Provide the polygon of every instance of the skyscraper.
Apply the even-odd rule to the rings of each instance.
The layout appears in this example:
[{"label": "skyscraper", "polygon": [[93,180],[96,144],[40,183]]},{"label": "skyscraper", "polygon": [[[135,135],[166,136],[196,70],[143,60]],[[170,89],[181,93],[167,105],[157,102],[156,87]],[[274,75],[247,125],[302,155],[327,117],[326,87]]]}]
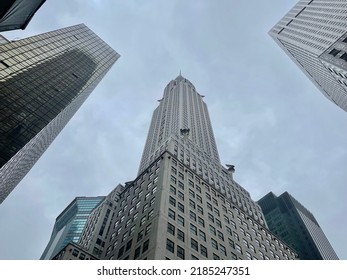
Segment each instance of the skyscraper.
[{"label": "skyscraper", "polygon": [[112,190],[100,204],[91,212],[80,239],[79,242],[83,247],[86,250],[97,258],[100,258],[105,248],[105,244],[110,237],[110,228],[112,221],[114,217],[117,213],[115,213],[116,206],[119,200],[119,195],[125,187],[119,184],[116,188]]},{"label": "skyscraper", "polygon": [[306,75],[320,90],[328,99],[347,112],[347,0],[336,1],[306,0],[301,0],[268,32],[271,36],[286,53]]},{"label": "skyscraper", "polygon": [[25,29],[28,24],[34,15],[37,11],[43,4],[47,0],[33,0],[29,1],[25,0],[2,0],[0,4],[0,32],[5,31],[17,29]]},{"label": "skyscraper", "polygon": [[137,178],[124,186],[118,193],[119,200],[115,207],[112,221],[102,256],[103,259],[296,259],[295,252],[270,232],[267,228],[260,206],[250,198],[250,194],[233,179],[234,166],[230,165],[226,168],[221,165],[206,104],[191,82],[180,75],[166,86],[163,97],[153,115]]},{"label": "skyscraper", "polygon": [[334,259],[339,259],[312,213],[288,193],[286,191],[278,197],[271,192],[258,201],[258,202],[262,209],[270,230],[294,248],[298,254],[299,258],[309,260]]},{"label": "skyscraper", "polygon": [[51,237],[40,259],[51,259],[66,246],[71,242],[78,243],[89,216],[93,209],[102,202],[105,198],[103,195],[98,197],[76,197],[63,211],[56,219],[52,233]]},{"label": "skyscraper", "polygon": [[31,168],[71,118],[119,57],[119,55],[88,28],[82,24],[11,42],[1,40],[0,49],[0,203],[5,199]]}]

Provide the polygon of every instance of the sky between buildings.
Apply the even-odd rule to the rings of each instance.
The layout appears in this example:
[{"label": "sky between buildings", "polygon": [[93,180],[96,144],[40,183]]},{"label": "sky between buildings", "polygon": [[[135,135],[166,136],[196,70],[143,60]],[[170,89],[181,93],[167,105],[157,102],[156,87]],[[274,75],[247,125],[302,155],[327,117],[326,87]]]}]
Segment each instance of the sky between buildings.
[{"label": "sky between buildings", "polygon": [[120,54],[120,58],[99,85],[25,178],[0,206],[0,259],[39,259],[49,240],[55,219],[68,204],[77,196],[107,195],[117,184],[135,179],[146,139],[152,113],[163,94],[164,87],[182,71],[182,75],[192,82],[199,93],[205,96],[222,163],[234,164],[236,168],[235,179],[257,200],[270,191],[279,195],[286,190],[314,214],[340,259],[347,259],[347,244],[345,240],[347,233],[347,190],[346,186],[347,178],[347,113],[326,99],[267,34],[270,29],[297,1],[255,0],[250,1],[210,0],[144,0],[62,0],[58,1],[47,1],[37,13],[24,31],[16,31],[1,33],[9,39],[19,39],[83,22]]}]

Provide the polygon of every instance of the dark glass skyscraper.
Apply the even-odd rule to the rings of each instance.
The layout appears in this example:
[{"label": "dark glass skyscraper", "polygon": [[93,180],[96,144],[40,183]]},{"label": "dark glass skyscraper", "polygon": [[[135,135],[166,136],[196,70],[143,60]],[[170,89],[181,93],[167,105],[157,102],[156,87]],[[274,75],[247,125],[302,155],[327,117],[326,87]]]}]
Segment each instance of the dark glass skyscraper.
[{"label": "dark glass skyscraper", "polygon": [[81,24],[16,41],[0,44],[0,203],[5,199],[31,168],[71,118],[119,57],[117,53],[89,29],[85,25]]},{"label": "dark glass skyscraper", "polygon": [[284,193],[278,197],[271,192],[258,201],[258,202],[262,209],[266,219],[269,229],[294,248],[297,252],[300,259],[312,260],[329,259],[339,259],[312,213],[308,210],[287,192]]},{"label": "dark glass skyscraper", "polygon": [[25,29],[28,24],[34,15],[37,11],[43,4],[47,0],[1,0],[0,7],[0,31],[7,31],[17,29]]},{"label": "dark glass skyscraper", "polygon": [[57,217],[50,240],[43,253],[40,259],[51,259],[70,242],[74,242],[75,243],[79,242],[84,228],[87,222],[89,216],[93,209],[101,203],[105,199],[104,195],[99,197],[77,197],[65,208],[61,214]]}]

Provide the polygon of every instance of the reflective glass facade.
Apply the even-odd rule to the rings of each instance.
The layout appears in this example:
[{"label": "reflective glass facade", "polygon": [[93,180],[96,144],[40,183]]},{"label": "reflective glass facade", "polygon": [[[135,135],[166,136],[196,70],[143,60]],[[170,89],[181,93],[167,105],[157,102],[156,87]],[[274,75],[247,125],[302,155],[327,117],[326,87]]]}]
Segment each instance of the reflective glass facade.
[{"label": "reflective glass facade", "polygon": [[270,230],[286,242],[296,250],[300,259],[307,260],[338,259],[338,257],[318,223],[313,214],[288,193],[286,192],[278,197],[271,193],[268,194],[258,201],[258,202],[262,209]]},{"label": "reflective glass facade", "polygon": [[84,228],[87,222],[89,216],[93,209],[101,203],[105,199],[104,195],[99,197],[79,197],[75,198],[65,210],[57,217],[53,230],[51,237],[48,244],[41,257],[41,259],[51,259],[70,242],[78,243],[82,234]]},{"label": "reflective glass facade", "polygon": [[81,24],[13,42],[4,43],[0,45],[0,183],[0,204],[25,175],[67,123],[118,58],[118,54],[89,29]]}]

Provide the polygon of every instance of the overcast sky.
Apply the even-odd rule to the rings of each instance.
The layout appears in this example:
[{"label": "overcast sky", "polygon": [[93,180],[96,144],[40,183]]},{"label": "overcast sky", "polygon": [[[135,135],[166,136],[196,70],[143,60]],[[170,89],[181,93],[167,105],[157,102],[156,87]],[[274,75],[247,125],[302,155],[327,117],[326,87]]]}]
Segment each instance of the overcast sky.
[{"label": "overcast sky", "polygon": [[46,2],[34,17],[25,30],[1,33],[9,39],[22,38],[83,22],[120,54],[120,58],[76,114],[24,179],[0,206],[0,259],[39,259],[49,240],[56,218],[76,196],[88,196],[107,195],[117,184],[135,179],[146,138],[152,113],[163,94],[164,87],[182,71],[182,75],[191,81],[207,103],[222,163],[234,164],[236,168],[235,179],[257,200],[272,190],[277,196],[287,191],[313,213],[340,259],[347,259],[347,189],[346,185],[347,179],[347,113],[328,100],[319,91],[269,36],[268,31],[298,1],[256,0],[247,1],[213,0],[62,0]]}]

